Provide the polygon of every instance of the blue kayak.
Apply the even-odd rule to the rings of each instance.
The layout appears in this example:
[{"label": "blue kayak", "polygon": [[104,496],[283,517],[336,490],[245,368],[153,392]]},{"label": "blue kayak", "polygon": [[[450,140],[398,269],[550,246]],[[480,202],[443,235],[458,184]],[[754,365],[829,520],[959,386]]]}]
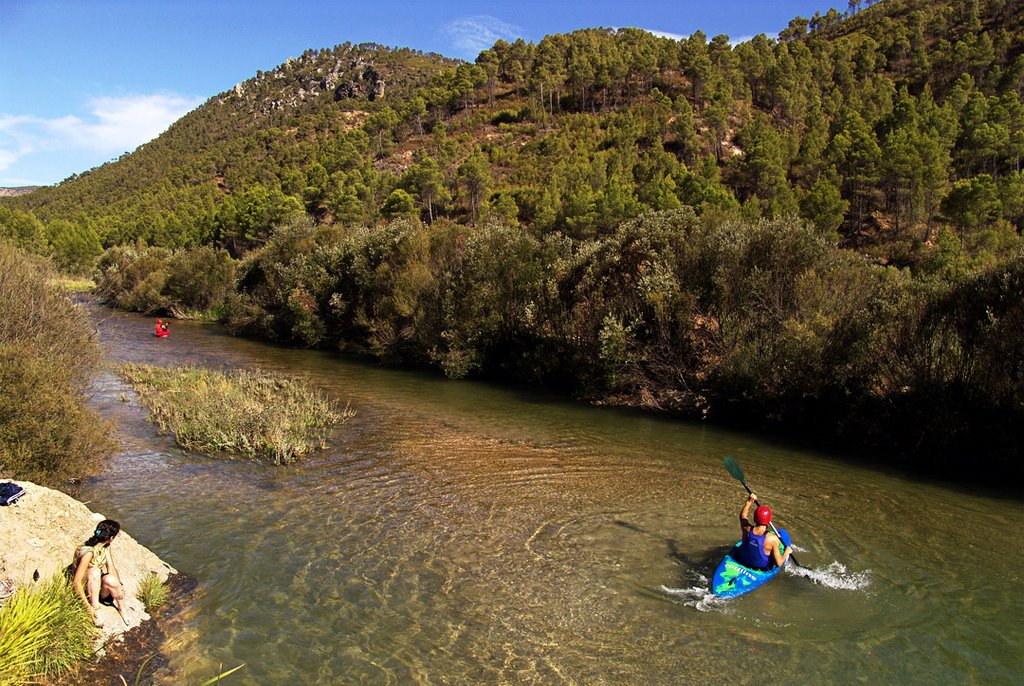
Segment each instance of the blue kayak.
[{"label": "blue kayak", "polygon": [[[766,570],[755,570],[741,564],[733,556],[741,541],[730,552],[723,557],[716,570],[712,582],[712,592],[716,597],[729,598],[741,595],[753,590],[768,582],[781,571],[782,567],[776,567]],[[784,529],[779,529],[778,534],[785,548],[789,548],[791,544],[790,534]]]}]

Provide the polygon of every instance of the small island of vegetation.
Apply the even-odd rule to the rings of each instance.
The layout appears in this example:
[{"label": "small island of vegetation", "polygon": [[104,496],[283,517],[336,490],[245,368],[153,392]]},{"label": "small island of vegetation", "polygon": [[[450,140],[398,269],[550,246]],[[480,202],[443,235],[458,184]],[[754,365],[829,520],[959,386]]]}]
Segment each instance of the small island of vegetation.
[{"label": "small island of vegetation", "polygon": [[241,455],[255,459],[263,458],[279,465],[290,464],[303,455],[324,447],[334,427],[355,414],[348,407],[338,412],[333,401],[301,381],[264,372],[243,370],[222,372],[191,366],[166,368],[149,365],[127,364],[120,367],[120,373],[136,390],[162,432],[173,434],[178,445],[187,450],[209,455]]}]

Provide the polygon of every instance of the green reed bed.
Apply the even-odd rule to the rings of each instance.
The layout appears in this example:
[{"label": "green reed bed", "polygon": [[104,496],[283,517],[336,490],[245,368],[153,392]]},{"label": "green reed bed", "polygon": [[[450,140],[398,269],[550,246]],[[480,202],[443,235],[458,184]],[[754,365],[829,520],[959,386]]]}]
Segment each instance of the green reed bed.
[{"label": "green reed bed", "polygon": [[333,401],[300,380],[254,371],[240,370],[224,373],[193,366],[167,368],[149,365],[125,364],[120,369],[121,374],[136,390],[162,432],[173,434],[178,445],[188,450],[210,455],[217,454],[242,455],[252,459],[268,459],[277,464],[289,464],[306,454],[324,447],[335,426],[354,415],[347,407],[340,412]]}]

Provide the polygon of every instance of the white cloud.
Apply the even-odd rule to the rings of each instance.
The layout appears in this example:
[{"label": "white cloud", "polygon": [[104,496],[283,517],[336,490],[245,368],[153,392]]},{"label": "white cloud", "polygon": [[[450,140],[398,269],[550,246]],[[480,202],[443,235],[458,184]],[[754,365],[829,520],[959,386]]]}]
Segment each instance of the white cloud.
[{"label": "white cloud", "polygon": [[522,32],[520,28],[487,15],[477,15],[464,17],[454,20],[442,28],[442,32],[452,40],[453,44],[463,55],[474,57],[480,52],[491,47],[499,39],[512,41],[521,36]]},{"label": "white cloud", "polygon": [[[678,41],[682,41],[689,38],[689,34],[681,34],[658,30],[648,29],[643,29],[646,31],[657,37],[669,38]],[[743,35],[745,36],[734,37],[736,38],[730,37],[728,42],[733,47],[751,40],[756,36],[752,35]]]},{"label": "white cloud", "polygon": [[643,29],[656,37],[669,38],[678,41],[686,40],[690,35],[686,35],[663,31],[648,29]]},{"label": "white cloud", "polygon": [[42,153],[90,153],[100,156],[111,156],[132,150],[158,136],[183,115],[200,104],[201,100],[172,94],[151,94],[95,98],[88,103],[88,115],[70,114],[55,118],[0,114],[0,172],[10,169],[26,158]]}]

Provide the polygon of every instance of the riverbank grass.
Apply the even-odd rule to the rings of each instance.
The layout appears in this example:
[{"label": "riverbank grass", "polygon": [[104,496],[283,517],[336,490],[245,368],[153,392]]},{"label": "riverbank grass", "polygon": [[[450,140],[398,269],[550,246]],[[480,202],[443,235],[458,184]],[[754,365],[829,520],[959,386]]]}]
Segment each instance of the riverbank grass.
[{"label": "riverbank grass", "polygon": [[49,284],[59,291],[67,293],[89,292],[95,289],[96,285],[94,281],[90,278],[76,277],[64,275],[59,275],[49,280]]},{"label": "riverbank grass", "polygon": [[43,678],[53,678],[65,673],[78,662],[92,656],[96,631],[84,606],[63,576],[57,575],[49,581],[37,586],[19,588],[0,609],[0,686],[12,686],[36,682]]},{"label": "riverbank grass", "polygon": [[149,365],[125,364],[120,369],[121,375],[133,386],[162,432],[173,434],[178,445],[186,449],[208,455],[239,455],[254,459],[267,459],[276,464],[289,464],[314,450],[324,448],[334,428],[355,414],[347,408],[339,412],[334,402],[302,381],[257,371],[238,370],[225,373],[192,366],[168,368]]}]

